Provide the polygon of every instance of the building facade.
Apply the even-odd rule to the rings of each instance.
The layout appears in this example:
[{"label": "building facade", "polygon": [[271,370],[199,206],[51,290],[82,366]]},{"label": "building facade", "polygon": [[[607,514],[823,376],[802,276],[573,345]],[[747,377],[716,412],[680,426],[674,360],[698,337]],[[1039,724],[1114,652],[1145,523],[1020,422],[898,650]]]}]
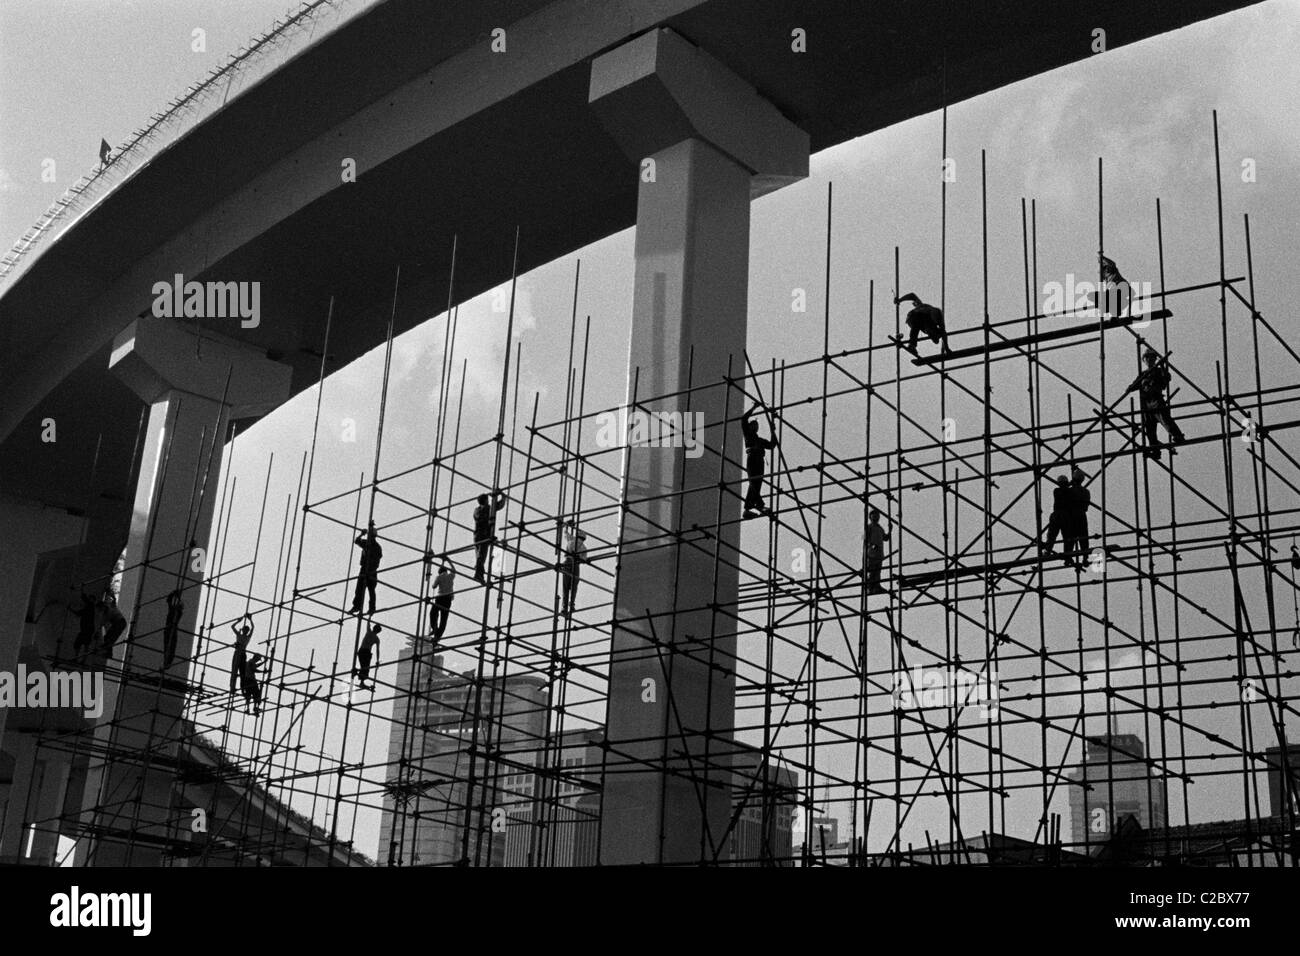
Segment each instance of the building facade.
[{"label": "building facade", "polygon": [[1145,830],[1166,827],[1166,781],[1147,763],[1144,745],[1140,737],[1132,734],[1107,734],[1086,739],[1084,761],[1070,775],[1071,833],[1077,849],[1092,853],[1100,849],[1110,838],[1124,818],[1131,817]]}]

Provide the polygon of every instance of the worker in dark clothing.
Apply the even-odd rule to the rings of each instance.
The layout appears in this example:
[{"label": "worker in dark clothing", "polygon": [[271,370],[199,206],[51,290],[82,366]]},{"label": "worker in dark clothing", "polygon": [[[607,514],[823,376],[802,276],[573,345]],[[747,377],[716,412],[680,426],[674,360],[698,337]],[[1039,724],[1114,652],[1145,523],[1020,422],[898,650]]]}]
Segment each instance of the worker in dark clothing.
[{"label": "worker in dark clothing", "polygon": [[103,623],[101,604],[83,590],[80,594],[80,605],[74,609],[78,620],[78,632],[74,645],[74,651],[79,654],[84,653],[86,649],[90,647],[96,634],[100,629]]},{"label": "worker in dark clothing", "polygon": [[1144,355],[1146,367],[1124,392],[1121,398],[1136,390],[1140,397],[1142,419],[1146,444],[1146,456],[1158,461],[1161,445],[1157,432],[1157,424],[1164,425],[1173,444],[1181,444],[1186,439],[1172,416],[1166,396],[1170,380],[1167,364],[1154,350],[1148,348]]},{"label": "worker in dark clothing", "polygon": [[104,620],[103,631],[103,648],[106,656],[111,656],[113,647],[116,641],[126,629],[127,622],[117,605],[116,597],[110,592],[106,592],[101,602],[102,611]]},{"label": "worker in dark clothing", "polygon": [[1067,500],[1068,506],[1066,517],[1062,524],[1064,554],[1066,563],[1077,568],[1081,567],[1088,550],[1089,529],[1088,524],[1088,511],[1091,500],[1091,493],[1084,483],[1087,476],[1076,466],[1072,471]]},{"label": "worker in dark clothing", "polygon": [[253,653],[246,660],[241,671],[241,689],[246,708],[251,701],[253,716],[259,716],[261,703],[263,698],[259,672],[263,665],[264,659],[260,653]]},{"label": "worker in dark clothing", "polygon": [[231,627],[235,637],[230,676],[230,691],[233,696],[238,682],[242,681],[247,663],[247,649],[255,629],[251,614],[247,613]]},{"label": "worker in dark clothing", "polygon": [[352,673],[359,678],[359,689],[366,689],[366,683],[369,678],[372,659],[378,650],[380,642],[379,634],[382,630],[382,626],[374,622],[368,629],[357,651],[356,658],[357,663]]},{"label": "worker in dark clothing", "polygon": [[883,593],[884,589],[880,585],[881,570],[883,565],[885,540],[890,537],[890,532],[883,527],[880,522],[881,515],[878,509],[872,508],[869,514],[869,523],[867,527],[866,536],[867,580],[869,593]]},{"label": "worker in dark clothing", "polygon": [[476,558],[474,577],[477,582],[483,583],[485,572],[489,565],[489,558],[491,547],[495,540],[495,526],[496,514],[504,506],[506,498],[503,492],[498,489],[492,495],[480,494],[477,499],[478,505],[473,513],[474,523],[474,539]]},{"label": "worker in dark clothing", "polygon": [[1300,570],[1300,551],[1297,550],[1297,547],[1294,543],[1291,547],[1291,557],[1290,559],[1291,567],[1296,570]]},{"label": "worker in dark clothing", "polygon": [[1058,477],[1056,486],[1053,490],[1053,507],[1049,520],[1047,533],[1044,544],[1044,552],[1048,554],[1052,553],[1056,539],[1062,532],[1070,510],[1070,484],[1069,477],[1063,474]]},{"label": "worker in dark clothing", "polygon": [[942,310],[937,307],[923,303],[915,293],[909,293],[895,298],[895,306],[909,300],[914,303],[914,307],[908,312],[905,321],[910,330],[907,347],[909,351],[916,352],[919,336],[923,334],[936,344],[940,344],[944,353],[949,351]]},{"label": "worker in dark clothing", "polygon": [[570,616],[574,608],[576,593],[580,577],[580,567],[586,561],[587,551],[585,544],[586,533],[577,529],[575,522],[571,520],[566,523],[566,529],[563,557],[560,567],[562,588],[562,608],[565,616]]},{"label": "worker in dark clothing", "polygon": [[1131,295],[1131,286],[1121,273],[1115,262],[1099,252],[1099,268],[1102,285],[1102,312],[1107,315],[1123,314]]},{"label": "worker in dark clothing", "polygon": [[430,601],[430,627],[434,642],[441,640],[446,629],[454,596],[454,588],[455,570],[444,554],[440,559],[439,571],[434,580],[434,594]]},{"label": "worker in dark clothing", "polygon": [[762,496],[762,480],[765,474],[766,452],[778,446],[774,433],[772,438],[766,439],[759,436],[759,426],[752,416],[760,407],[756,405],[744,413],[741,419],[741,424],[746,456],[746,471],[748,483],[744,504],[744,518],[749,518],[759,514],[770,514],[770,510],[764,502]]},{"label": "worker in dark clothing", "polygon": [[174,590],[166,597],[167,610],[164,628],[164,645],[163,668],[169,668],[174,661],[178,641],[180,624],[185,607],[182,596],[182,592],[179,588]]},{"label": "worker in dark clothing", "polygon": [[372,521],[366,532],[355,539],[355,544],[362,550],[353,603],[349,613],[361,614],[364,596],[368,591],[370,615],[374,615],[376,607],[377,574],[383,550],[377,539],[376,529]]}]

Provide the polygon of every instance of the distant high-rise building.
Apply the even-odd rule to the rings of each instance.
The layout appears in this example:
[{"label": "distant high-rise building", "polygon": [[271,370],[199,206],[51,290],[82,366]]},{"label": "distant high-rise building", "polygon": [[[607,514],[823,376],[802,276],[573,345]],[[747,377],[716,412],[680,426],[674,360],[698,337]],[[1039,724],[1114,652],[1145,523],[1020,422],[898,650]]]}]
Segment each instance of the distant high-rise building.
[{"label": "distant high-rise building", "polygon": [[742,866],[794,866],[793,828],[797,807],[799,779],[797,773],[778,759],[769,761],[762,758],[760,751],[736,742],[737,751],[731,755],[732,794],[731,799],[733,824],[728,840],[728,864]]},{"label": "distant high-rise building", "polygon": [[441,656],[416,658],[408,648],[399,659],[396,686],[410,689],[406,697],[397,699],[390,732],[388,784],[381,821],[379,856],[381,864],[412,866],[461,863],[484,866],[587,865],[595,862],[602,730],[586,728],[549,733],[546,679],[532,673],[487,680],[477,690],[473,672],[447,673]]},{"label": "distant high-rise building", "polygon": [[[1271,816],[1281,816],[1286,815],[1288,804],[1293,815],[1300,815],[1300,801],[1296,800],[1300,792],[1300,745],[1288,745],[1284,755],[1282,746],[1274,746],[1267,748],[1265,752],[1268,768],[1270,810]],[[1289,773],[1290,787],[1286,782]]]},{"label": "distant high-rise building", "polygon": [[1167,825],[1165,780],[1147,764],[1143,742],[1136,734],[1111,734],[1085,739],[1085,760],[1068,776],[1072,783],[1070,789],[1071,824],[1073,841],[1081,847],[1086,843],[1092,853],[1104,845],[1123,819],[1132,816],[1145,831]]},{"label": "distant high-rise building", "polygon": [[507,851],[506,825],[516,800],[505,782],[514,774],[533,765],[546,737],[546,695],[544,678],[524,674],[475,683],[473,671],[452,675],[444,670],[442,657],[415,656],[408,647],[399,658],[396,684],[410,692],[396,700],[390,734],[388,784],[384,799],[378,856],[381,864],[432,865],[456,863],[465,860],[482,865],[500,865]]},{"label": "distant high-rise building", "polygon": [[[408,648],[399,658],[396,685],[411,691],[396,701],[390,733],[388,784],[383,803],[378,857],[381,865],[448,865],[463,861],[482,866],[587,866],[597,864],[603,727],[554,730],[548,717],[546,681],[538,675],[519,675],[485,681],[476,693],[473,673],[447,674],[441,656],[417,659]],[[797,774],[777,761],[770,768],[757,751],[739,744],[731,759],[732,814],[727,838],[728,859],[744,865],[791,865],[792,831],[798,784]],[[479,746],[475,749],[473,798],[470,802],[470,757],[477,702]]]}]

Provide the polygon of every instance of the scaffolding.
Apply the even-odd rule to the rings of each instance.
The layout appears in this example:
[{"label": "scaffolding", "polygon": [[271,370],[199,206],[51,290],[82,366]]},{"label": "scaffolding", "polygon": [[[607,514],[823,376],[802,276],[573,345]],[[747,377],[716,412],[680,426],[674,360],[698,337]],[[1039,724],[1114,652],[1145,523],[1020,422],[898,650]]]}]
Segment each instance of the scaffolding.
[{"label": "scaffolding", "polygon": [[[1297,697],[1293,665],[1300,648],[1296,571],[1285,550],[1300,529],[1294,434],[1300,385],[1264,381],[1261,349],[1300,356],[1257,306],[1249,217],[1244,218],[1245,274],[1228,274],[1221,185],[1218,194],[1219,277],[1195,285],[1166,286],[1163,211],[1154,203],[1159,284],[1144,311],[1041,307],[1037,201],[1021,200],[1024,316],[990,317],[987,172],[981,160],[983,318],[950,330],[951,351],[918,356],[902,348],[903,312],[878,315],[876,282],[867,287],[865,345],[830,350],[832,193],[826,195],[826,301],[821,352],[757,367],[735,355],[732,374],[670,395],[643,395],[635,368],[626,405],[587,408],[591,321],[579,322],[580,263],[574,272],[562,417],[539,421],[539,398],[520,395],[521,346],[514,344],[515,270],[494,435],[462,437],[467,362],[458,352],[453,245],[432,455],[419,466],[384,473],[383,449],[393,343],[390,317],[373,465],[347,490],[312,498],[334,302],[329,303],[312,442],[278,520],[264,490],[251,557],[226,553],[237,490],[231,462],[220,490],[195,475],[196,494],[218,494],[214,551],[180,727],[157,727],[157,742],[205,739],[231,757],[198,777],[178,772],[168,858],[206,863],[213,844],[192,833],[189,813],[213,778],[241,781],[316,823],[306,831],[250,820],[256,800],[240,798],[236,864],[288,860],[305,842],[355,853],[359,819],[380,815],[379,865],[600,865],[602,792],[611,776],[647,768],[603,737],[620,550],[683,543],[740,571],[739,603],[723,612],[737,635],[736,655],[722,659],[711,641],[651,643],[666,675],[680,654],[736,675],[735,725],[690,772],[697,787],[724,787],[732,807],[726,832],[705,834],[697,863],[743,865],[1086,864],[1105,861],[1293,865],[1296,795],[1287,728]],[[619,539],[631,492],[623,480],[630,413],[678,407],[721,389],[728,415],[705,425],[701,452],[717,463],[717,523],[712,528],[657,528],[649,540]],[[1149,347],[1164,356],[1174,380],[1172,411],[1190,432],[1177,457],[1148,455],[1136,399],[1107,393],[1106,368],[1125,366]],[[1042,482],[1072,466],[1086,472],[1095,542],[1077,568],[1043,550],[1049,515]],[[270,670],[259,715],[248,713],[229,684],[230,628],[246,612],[260,625]],[[770,516],[742,520],[741,410],[758,404],[776,444],[763,488]],[[1223,351],[1210,369],[1173,349],[1179,313],[1217,297]],[[352,538],[374,521],[384,549],[378,614],[347,614],[343,603],[359,575]],[[484,585],[472,584],[475,499],[497,488],[506,494]],[[371,617],[407,646],[380,659],[369,691],[355,684],[357,650]],[[84,730],[40,732],[40,747],[147,764],[156,746],[109,754]],[[875,506],[891,528],[882,594],[869,588],[864,528]],[[458,574],[446,633],[432,639],[433,573],[445,557]],[[29,824],[77,840],[94,836],[93,806],[67,808]],[[574,611],[564,612],[567,522],[588,536]],[[302,581],[304,552],[338,554],[337,577]],[[1245,381],[1229,381],[1229,329],[1251,352]],[[1230,826],[1223,801],[1196,797],[1221,778],[1241,796]],[[130,644],[110,678],[164,685],[132,662]],[[958,436],[951,410],[960,405],[983,415],[978,427]],[[1103,163],[1097,161],[1097,242],[1105,254]],[[258,561],[275,561],[271,592],[252,593]],[[831,435],[830,419],[862,423],[860,443]],[[743,520],[742,548],[729,552],[720,529]],[[894,248],[891,300],[904,288],[901,250]],[[1043,401],[1049,389],[1068,396],[1064,418]],[[686,437],[681,417],[667,420],[667,438]],[[1074,371],[1095,361],[1097,381]],[[1190,478],[1178,463],[1199,459]]]}]

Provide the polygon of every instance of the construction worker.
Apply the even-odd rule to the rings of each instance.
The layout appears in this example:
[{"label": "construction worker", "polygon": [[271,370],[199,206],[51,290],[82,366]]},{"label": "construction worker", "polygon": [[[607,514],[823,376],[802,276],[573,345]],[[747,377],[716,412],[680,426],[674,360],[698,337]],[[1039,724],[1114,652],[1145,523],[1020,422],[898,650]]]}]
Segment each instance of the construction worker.
[{"label": "construction worker", "polygon": [[909,293],[898,297],[894,300],[895,306],[910,300],[915,306],[908,312],[905,321],[910,330],[907,349],[916,354],[919,336],[924,334],[934,343],[941,344],[942,352],[949,352],[942,310],[937,307],[923,303],[915,293]]},{"label": "construction worker", "polygon": [[357,651],[356,658],[357,664],[352,673],[358,677],[360,689],[366,689],[366,683],[369,677],[373,657],[378,650],[380,641],[379,634],[382,630],[382,625],[372,622]]},{"label": "construction worker", "polygon": [[503,492],[497,488],[492,495],[480,494],[477,499],[478,505],[473,513],[474,523],[474,539],[476,554],[474,577],[477,582],[483,583],[485,572],[488,566],[491,547],[495,539],[495,521],[497,512],[504,506],[506,498]]},{"label": "construction worker", "polygon": [[105,656],[111,656],[114,643],[126,629],[128,623],[118,607],[116,597],[112,592],[108,590],[100,601],[104,621],[103,628],[103,647]]},{"label": "construction worker", "polygon": [[445,555],[441,555],[438,574],[434,577],[434,593],[430,601],[430,626],[434,642],[441,640],[446,629],[454,596],[454,587],[455,571]]},{"label": "construction worker", "polygon": [[1146,444],[1146,456],[1158,461],[1161,446],[1157,432],[1157,424],[1164,424],[1173,445],[1185,442],[1184,435],[1172,416],[1166,396],[1170,380],[1167,364],[1154,350],[1148,348],[1144,355],[1146,367],[1128,387],[1120,398],[1138,390],[1140,398],[1142,419]]},{"label": "construction worker", "polygon": [[880,579],[884,558],[884,549],[885,541],[891,533],[880,524],[881,514],[878,509],[872,508],[869,513],[869,522],[866,534],[867,581],[869,593],[883,593],[884,589],[880,586]]},{"label": "construction worker", "polygon": [[241,689],[247,711],[247,705],[251,702],[253,716],[260,716],[260,706],[263,698],[259,673],[264,661],[263,655],[259,653],[253,653],[245,661],[240,673]]},{"label": "construction worker", "polygon": [[767,439],[760,437],[758,423],[751,417],[761,408],[756,404],[742,415],[741,424],[746,456],[746,471],[748,483],[744,504],[743,518],[750,518],[760,514],[770,514],[770,510],[762,500],[762,480],[765,473],[766,452],[778,446],[774,435]]},{"label": "construction worker", "polygon": [[1122,314],[1131,295],[1131,286],[1120,272],[1115,262],[1107,257],[1099,251],[1099,269],[1102,282],[1102,312],[1107,315]]},{"label": "construction worker", "polygon": [[1049,518],[1048,529],[1043,548],[1045,554],[1052,553],[1056,539],[1062,531],[1070,510],[1070,481],[1067,475],[1061,474],[1057,479],[1056,485],[1053,491],[1053,508]]},{"label": "construction worker", "polygon": [[74,643],[74,651],[80,655],[91,646],[93,639],[103,625],[102,607],[92,596],[83,591],[80,594],[80,605],[74,609],[78,620],[78,633]]},{"label": "construction worker", "polygon": [[237,684],[243,681],[247,662],[247,649],[253,635],[255,628],[251,614],[246,612],[244,616],[232,625],[232,630],[235,635],[235,640],[232,658],[230,677],[230,693],[234,694]]},{"label": "construction worker", "polygon": [[361,614],[364,596],[368,591],[370,615],[374,615],[376,607],[377,574],[383,550],[377,539],[377,532],[372,520],[366,532],[356,538],[354,543],[362,550],[353,603],[349,613]]},{"label": "construction worker", "polygon": [[1082,564],[1082,557],[1088,553],[1088,540],[1089,536],[1088,515],[1091,499],[1090,490],[1085,486],[1086,475],[1077,467],[1073,467],[1066,498],[1067,508],[1065,519],[1062,524],[1064,555],[1067,564],[1079,568]]},{"label": "construction worker", "polygon": [[166,618],[164,626],[164,646],[163,669],[170,668],[175,658],[175,653],[178,641],[181,618],[185,608],[181,589],[176,588],[166,597],[167,609]]},{"label": "construction worker", "polygon": [[577,529],[575,522],[570,519],[565,526],[565,538],[563,559],[560,566],[562,589],[562,607],[565,616],[571,616],[574,607],[580,575],[580,567],[586,561],[587,551],[585,544],[586,533]]}]

